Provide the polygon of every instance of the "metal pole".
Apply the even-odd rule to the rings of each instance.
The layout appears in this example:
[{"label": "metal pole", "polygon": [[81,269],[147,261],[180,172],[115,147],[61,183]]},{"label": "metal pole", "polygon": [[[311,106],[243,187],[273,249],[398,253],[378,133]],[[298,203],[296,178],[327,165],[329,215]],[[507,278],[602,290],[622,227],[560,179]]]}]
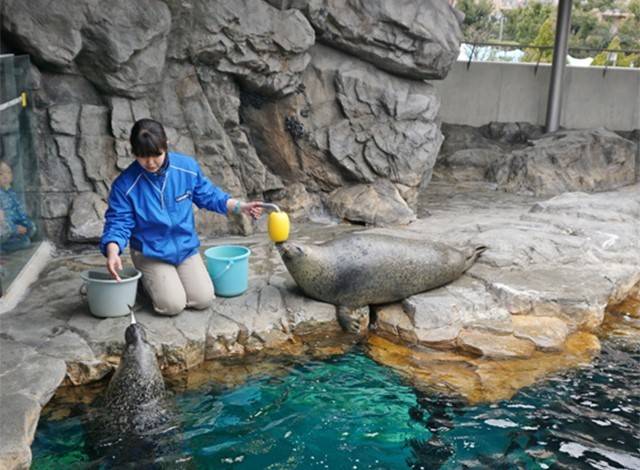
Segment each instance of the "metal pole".
[{"label": "metal pole", "polygon": [[548,133],[557,131],[559,127],[561,111],[563,78],[568,48],[568,39],[570,27],[572,0],[559,0],[556,32],[550,81],[546,115],[546,132]]}]

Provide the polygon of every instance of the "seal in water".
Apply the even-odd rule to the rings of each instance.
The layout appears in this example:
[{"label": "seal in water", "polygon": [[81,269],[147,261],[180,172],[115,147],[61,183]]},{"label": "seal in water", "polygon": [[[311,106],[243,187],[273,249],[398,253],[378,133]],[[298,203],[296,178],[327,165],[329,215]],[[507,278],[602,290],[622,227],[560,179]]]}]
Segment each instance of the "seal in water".
[{"label": "seal in water", "polygon": [[347,235],[318,245],[305,245],[293,242],[276,244],[286,267],[298,285],[307,296],[338,306],[338,318],[343,328],[354,333],[362,332],[368,325],[369,318],[367,305],[387,303],[401,300],[415,294],[439,287],[457,279],[473,264],[486,247],[482,246],[469,247],[462,250],[438,242],[410,239],[380,234],[359,233]]},{"label": "seal in water", "polygon": [[105,409],[120,432],[143,433],[162,424],[166,419],[165,405],[166,393],[164,380],[159,367],[153,347],[146,340],[146,334],[143,326],[136,322],[132,312],[132,322],[125,331],[125,346],[120,363],[107,388],[105,400]]},{"label": "seal in water", "polygon": [[129,465],[143,460],[150,461],[170,451],[174,437],[171,433],[177,428],[175,415],[168,401],[164,380],[159,367],[153,347],[147,342],[144,327],[136,322],[132,312],[131,317],[132,321],[125,331],[125,344],[120,363],[107,388],[102,405],[90,427],[91,442],[90,455],[101,458],[111,465]]}]

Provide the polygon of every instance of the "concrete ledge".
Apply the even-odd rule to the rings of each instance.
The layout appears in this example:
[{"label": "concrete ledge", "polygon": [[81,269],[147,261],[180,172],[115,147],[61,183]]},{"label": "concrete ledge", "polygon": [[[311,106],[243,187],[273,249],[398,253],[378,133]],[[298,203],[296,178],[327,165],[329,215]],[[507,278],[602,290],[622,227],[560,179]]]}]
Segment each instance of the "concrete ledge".
[{"label": "concrete ledge", "polygon": [[9,311],[16,307],[27,291],[30,285],[36,281],[40,273],[51,259],[54,251],[54,247],[49,241],[43,241],[10,285],[7,291],[0,300],[0,315]]}]

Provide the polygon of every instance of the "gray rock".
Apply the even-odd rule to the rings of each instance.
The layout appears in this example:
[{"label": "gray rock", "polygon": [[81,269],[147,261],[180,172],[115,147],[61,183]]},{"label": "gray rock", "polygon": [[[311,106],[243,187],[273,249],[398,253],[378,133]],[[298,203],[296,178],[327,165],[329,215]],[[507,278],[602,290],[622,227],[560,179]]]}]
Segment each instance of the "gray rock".
[{"label": "gray rock", "polygon": [[405,225],[416,219],[415,215],[392,183],[384,180],[378,183],[365,185],[358,185],[337,189],[329,195],[328,206],[332,213],[342,219],[357,223],[363,223],[369,225],[390,225],[394,224]]},{"label": "gray rock", "polygon": [[303,183],[294,182],[279,190],[270,192],[269,195],[270,202],[275,203],[282,211],[286,212],[291,220],[300,220],[317,219],[324,214],[323,205],[321,196],[316,193],[309,193]]},{"label": "gray rock", "polygon": [[47,403],[57,388],[62,382],[66,374],[66,368],[64,360],[54,358],[38,353],[32,347],[2,339],[0,343],[3,353],[12,356],[7,360],[2,362],[3,369],[8,368],[2,371],[2,395],[0,399],[4,402],[6,396],[14,394],[21,394],[33,399],[41,406]]},{"label": "gray rock", "polygon": [[364,3],[356,0],[339,1],[335,0],[308,0],[303,10],[316,30],[320,41],[343,50],[357,57],[365,60],[391,73],[416,79],[441,79],[445,77],[458,55],[462,34],[455,10],[448,3],[435,0],[424,1],[408,0],[389,2],[382,0],[371,0]]},{"label": "gray rock", "polygon": [[71,64],[79,53],[82,47],[81,29],[85,22],[86,2],[62,3],[53,8],[48,0],[37,0],[26,2],[19,0],[7,0],[2,3],[1,17],[3,32],[7,33],[19,47],[33,56],[35,61],[44,65],[62,68]]},{"label": "gray rock", "polygon": [[143,96],[155,85],[161,81],[171,20],[168,7],[159,0],[141,0],[132,3],[122,0],[107,3],[97,2],[91,4],[87,12],[87,23],[83,30],[83,48],[76,61],[86,77],[104,92],[133,97]]},{"label": "gray rock", "polygon": [[59,105],[54,105],[47,108],[49,116],[49,123],[53,132],[59,134],[70,136],[75,136],[77,133],[78,123],[78,119],[80,108],[79,104],[63,104]]},{"label": "gray rock", "polygon": [[[110,128],[115,141],[116,164],[119,170],[124,170],[133,162],[134,157],[131,153],[131,149],[129,139],[131,129],[136,121],[143,118],[149,118],[151,115],[147,102],[143,99],[137,100],[114,96],[109,99],[111,110]],[[167,138],[171,140],[172,146],[176,140],[172,134]],[[166,125],[164,129],[168,132]]]},{"label": "gray rock", "polygon": [[259,155],[271,171],[281,176],[287,182],[302,182],[311,191],[329,192],[348,183],[372,183],[380,179],[388,179],[402,189],[402,197],[410,203],[414,203],[418,187],[423,180],[429,180],[436,155],[442,139],[436,120],[439,103],[432,87],[426,83],[406,80],[387,74],[368,64],[323,46],[313,46],[312,51],[312,63],[304,75],[304,92],[276,102],[268,100],[249,102],[241,108],[242,117],[251,130],[251,138]]},{"label": "gray rock", "polygon": [[247,194],[261,194],[265,192],[282,188],[282,183],[279,178],[271,173],[259,158],[253,146],[249,141],[246,131],[240,123],[239,109],[240,105],[240,91],[238,86],[229,75],[218,72],[212,67],[198,66],[197,71],[199,79],[212,111],[217,120],[223,127],[234,149],[233,157],[239,164],[242,185]]},{"label": "gray rock", "polygon": [[67,74],[51,73],[44,71],[42,73],[42,89],[36,93],[36,100],[39,107],[46,107],[52,105],[75,104],[82,104],[103,105],[103,100],[100,94],[94,85],[81,74],[71,73]]},{"label": "gray rock", "polygon": [[251,290],[239,297],[231,298],[218,298],[213,307],[214,312],[238,323],[246,332],[247,336],[266,332],[273,329],[283,330],[287,328],[287,318],[281,294],[277,288],[270,286],[262,288],[258,287]]},{"label": "gray rock", "polygon": [[537,195],[553,195],[568,191],[604,191],[635,183],[635,147],[633,143],[612,132],[602,129],[577,131],[563,131],[532,141],[532,146],[513,152],[504,159],[496,162],[490,167],[488,177],[506,191],[530,193]]},{"label": "gray rock", "polygon": [[464,351],[488,358],[497,359],[508,359],[527,358],[531,356],[535,349],[533,342],[525,339],[520,339],[510,335],[498,335],[488,332],[479,330],[465,329],[460,334],[457,340],[458,346]]},{"label": "gray rock", "polygon": [[41,208],[41,215],[47,219],[65,217],[69,214],[72,202],[71,198],[73,194],[66,193],[52,192],[43,197]]},{"label": "gray rock", "polygon": [[[71,178],[73,182],[73,189],[80,191],[89,191],[92,189],[91,185],[88,181],[85,173],[83,163],[78,156],[75,136],[55,135],[54,139],[58,152],[58,156],[68,169]],[[68,198],[72,198],[72,194],[67,194]]]},{"label": "gray rock", "polygon": [[280,96],[292,93],[300,85],[301,75],[309,61],[309,56],[306,52],[314,43],[315,35],[312,27],[301,13],[295,10],[280,11],[262,1],[238,0],[222,0],[215,2],[200,0],[193,5],[193,21],[189,51],[192,61],[213,65],[221,72],[232,74],[240,79],[247,88],[266,94],[276,94]]},{"label": "gray rock", "polygon": [[109,109],[103,106],[83,105],[80,114],[80,137],[77,152],[83,163],[87,177],[94,184],[94,191],[104,198],[108,196],[111,181],[117,176],[116,165],[116,157],[114,149],[114,140],[109,131]]},{"label": "gray rock", "polygon": [[209,360],[224,357],[236,356],[244,354],[244,346],[239,343],[239,339],[242,327],[237,322],[233,321],[222,314],[215,313],[211,316],[209,326],[206,333],[207,337],[206,342],[205,359]]},{"label": "gray rock", "polygon": [[14,394],[10,395],[3,392],[0,401],[0,468],[7,469],[26,469],[30,467],[32,457],[30,447],[36,429],[41,407],[39,403],[31,397],[21,394]]},{"label": "gray rock", "polygon": [[336,309],[334,305],[316,301],[302,296],[298,293],[294,294],[292,288],[285,291],[284,298],[290,327],[293,333],[300,336],[312,334],[332,332],[340,332],[341,328],[337,320]]},{"label": "gray rock", "polygon": [[542,127],[523,122],[513,122],[509,123],[501,122],[492,122],[482,129],[490,139],[496,140],[510,144],[527,144],[530,140],[539,138],[544,134],[544,130]]},{"label": "gray rock", "polygon": [[65,360],[67,372],[66,376],[68,381],[73,385],[79,385],[94,382],[103,378],[113,370],[112,366],[108,363],[97,358],[89,346],[83,338],[74,332],[68,330],[64,330],[58,334],[48,338],[37,347],[37,352]]},{"label": "gray rock", "polygon": [[107,209],[107,204],[102,197],[94,193],[87,192],[80,193],[74,198],[71,209],[70,214],[69,240],[75,242],[98,242],[102,236],[104,216]]},{"label": "gray rock", "polygon": [[500,332],[511,332],[511,314],[493,298],[482,283],[472,279],[468,276],[464,276],[456,281],[444,287],[410,297],[402,302],[403,309],[407,314],[415,329],[429,330],[458,325],[469,327],[475,327],[500,328]]},{"label": "gray rock", "polygon": [[538,349],[545,351],[560,351],[564,345],[566,339],[570,331],[566,323],[559,319],[554,317],[548,317],[513,315],[513,322],[514,329],[513,333],[515,337],[528,340],[534,343]]},{"label": "gray rock", "polygon": [[601,323],[604,316],[604,312],[613,291],[611,283],[606,279],[606,274],[577,267],[556,266],[533,267],[523,270],[500,271],[475,269],[473,273],[485,282],[501,304],[505,306],[512,314],[519,314],[557,317],[568,323],[574,328],[593,329]]}]

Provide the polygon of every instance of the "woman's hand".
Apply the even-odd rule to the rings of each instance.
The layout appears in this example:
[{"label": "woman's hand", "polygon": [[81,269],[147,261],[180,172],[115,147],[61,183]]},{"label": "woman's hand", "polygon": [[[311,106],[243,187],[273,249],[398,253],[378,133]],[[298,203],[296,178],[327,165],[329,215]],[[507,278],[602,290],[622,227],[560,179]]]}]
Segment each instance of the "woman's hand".
[{"label": "woman's hand", "polygon": [[122,270],[122,264],[121,259],[119,255],[120,248],[116,243],[112,242],[108,243],[106,248],[107,256],[106,266],[108,271],[112,276],[115,279],[119,282],[122,280],[117,272]]},{"label": "woman's hand", "polygon": [[25,227],[21,225],[17,225],[16,227],[16,231],[19,235],[23,235],[27,233],[28,231],[29,230]]},{"label": "woman's hand", "polygon": [[240,202],[241,206],[240,208],[243,213],[248,215],[252,217],[253,219],[257,219],[262,213],[263,208],[262,207],[262,202],[258,201],[253,201],[249,202]]},{"label": "woman's hand", "polygon": [[232,198],[228,200],[227,205],[228,213],[237,215],[241,213],[245,214],[252,217],[253,219],[257,219],[262,213],[262,202],[260,201],[243,202],[237,199]]}]

